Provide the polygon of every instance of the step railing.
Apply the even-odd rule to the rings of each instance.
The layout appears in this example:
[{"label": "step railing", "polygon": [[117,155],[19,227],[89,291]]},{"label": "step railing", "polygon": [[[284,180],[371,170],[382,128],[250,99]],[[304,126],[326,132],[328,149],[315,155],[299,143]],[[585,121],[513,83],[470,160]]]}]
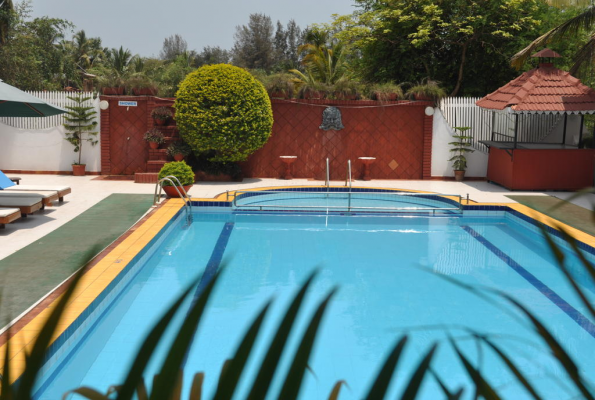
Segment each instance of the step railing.
[{"label": "step railing", "polygon": [[154,197],[153,201],[153,205],[156,206],[160,201],[163,188],[163,182],[167,182],[171,184],[172,188],[173,186],[182,200],[183,199],[185,208],[187,213],[187,216],[191,217],[192,213],[192,202],[188,194],[181,183],[178,178],[172,175],[170,175],[165,177],[158,180],[155,187]]}]

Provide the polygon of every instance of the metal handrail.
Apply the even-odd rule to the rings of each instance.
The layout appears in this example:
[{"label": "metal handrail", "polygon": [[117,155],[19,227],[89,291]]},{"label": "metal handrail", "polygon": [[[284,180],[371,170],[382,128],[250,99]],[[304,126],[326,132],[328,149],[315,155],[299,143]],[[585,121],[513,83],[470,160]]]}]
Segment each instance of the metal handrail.
[{"label": "metal handrail", "polygon": [[[170,183],[172,187],[174,187],[180,197],[184,200],[184,204],[187,211],[191,214],[192,210],[192,203],[190,197],[177,177],[170,175],[158,180],[156,184],[155,189],[153,204],[154,205],[158,204],[161,197],[162,190],[163,188],[162,184],[165,180]],[[177,184],[174,183],[174,179]]]},{"label": "metal handrail", "polygon": [[349,185],[348,204],[347,211],[349,212],[351,209],[351,198],[352,184],[351,165],[351,160],[348,160],[347,167],[346,186]]},{"label": "metal handrail", "polygon": [[351,190],[352,184],[351,161],[351,160],[348,160],[347,167],[347,172],[346,177],[345,186],[349,186],[350,191]]},{"label": "metal handrail", "polygon": [[330,173],[329,158],[326,158],[326,178],[325,185],[327,188],[327,192],[330,187]]},{"label": "metal handrail", "polygon": [[[379,192],[380,194],[393,196],[414,197],[434,196],[439,197],[449,197],[458,198],[458,203],[456,207],[374,207],[352,206],[350,202],[347,204],[348,211],[355,210],[381,210],[404,211],[431,211],[435,214],[436,211],[452,211],[456,210],[463,211],[463,200],[461,195],[455,194],[414,193],[387,192]],[[237,204],[237,200],[242,197],[241,194],[246,193],[256,193],[264,195],[272,194],[305,193],[303,192],[281,191],[259,191],[249,190],[247,191],[236,191],[231,205],[235,208],[246,208],[263,210],[272,208],[291,209],[323,209],[332,210],[330,209],[344,210],[346,206],[331,206],[327,205],[307,206],[280,204],[255,205],[249,204]],[[337,195],[344,194],[348,194],[348,200],[351,200],[352,194],[371,193],[369,192],[352,192],[350,188],[350,192],[336,192]],[[310,194],[317,194],[315,191]]]}]

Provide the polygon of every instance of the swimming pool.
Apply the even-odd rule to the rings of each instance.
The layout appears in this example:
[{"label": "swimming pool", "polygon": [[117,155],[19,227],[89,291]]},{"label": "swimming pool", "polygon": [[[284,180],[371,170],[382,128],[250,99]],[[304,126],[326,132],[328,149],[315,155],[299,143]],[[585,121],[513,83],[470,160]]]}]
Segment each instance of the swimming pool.
[{"label": "swimming pool", "polygon": [[[341,399],[357,399],[364,393],[391,346],[405,330],[411,333],[410,345],[397,371],[410,371],[430,344],[437,340],[443,342],[433,363],[436,370],[453,388],[467,382],[467,375],[446,342],[445,327],[455,336],[463,335],[462,326],[490,334],[549,398],[560,398],[568,394],[557,383],[563,374],[534,334],[511,315],[439,277],[444,274],[466,283],[502,289],[516,297],[543,320],[587,374],[595,374],[595,361],[591,356],[595,330],[580,301],[563,278],[537,229],[526,218],[498,207],[469,211],[462,215],[421,216],[321,213],[262,213],[232,212],[230,207],[222,207],[220,212],[193,212],[193,223],[187,227],[183,212],[169,224],[153,245],[146,249],[94,303],[94,309],[47,364],[36,391],[37,399],[56,399],[73,387],[88,386],[105,391],[110,385],[119,383],[147,330],[186,285],[206,270],[226,265],[187,361],[185,373],[206,372],[205,391],[211,395],[223,362],[230,357],[249,323],[269,298],[276,298],[257,344],[260,353],[248,365],[257,365],[271,334],[294,291],[316,267],[321,271],[307,296],[306,308],[299,321],[300,333],[315,304],[335,284],[341,286],[323,322],[310,364],[316,375],[308,374],[301,392],[301,399],[326,398],[334,382],[345,379],[351,389],[342,391]],[[505,398],[524,399],[527,395],[491,352],[478,353],[475,342],[468,340],[459,343],[471,360],[481,359],[482,369]],[[434,380],[425,378],[422,399],[442,398]],[[392,398],[403,389],[397,377],[391,388]],[[152,363],[146,375],[153,376],[159,364]],[[569,265],[577,267],[578,261],[568,253]],[[177,324],[183,319],[190,300],[179,314]],[[589,296],[595,288],[585,284]],[[296,337],[289,344],[296,347]]]}]

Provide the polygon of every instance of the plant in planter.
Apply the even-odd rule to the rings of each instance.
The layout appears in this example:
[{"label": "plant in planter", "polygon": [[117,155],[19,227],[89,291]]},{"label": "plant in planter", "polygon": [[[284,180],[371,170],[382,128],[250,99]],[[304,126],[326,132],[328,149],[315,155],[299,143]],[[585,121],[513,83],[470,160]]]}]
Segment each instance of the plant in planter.
[{"label": "plant in planter", "polygon": [[163,126],[167,124],[169,120],[173,117],[173,113],[172,110],[168,107],[162,106],[154,108],[151,112],[151,116],[154,120],[156,125],[161,126]]},{"label": "plant in planter", "polygon": [[[167,176],[175,176],[179,181],[185,191],[188,192],[194,183],[195,181],[195,176],[192,168],[183,161],[175,161],[166,164],[163,166],[158,175],[158,179],[164,178]],[[164,181],[162,184],[163,189],[169,197],[179,197],[178,191],[183,194],[182,190],[178,186],[178,190],[168,181]],[[174,184],[177,185],[177,181],[173,180]]]},{"label": "plant in planter", "polygon": [[142,73],[134,73],[126,82],[126,91],[135,95],[156,95],[158,90],[157,91],[157,86],[154,81],[149,78],[146,74]]},{"label": "plant in planter", "polygon": [[290,98],[293,96],[295,86],[294,84],[292,75],[285,73],[277,73],[269,76],[264,85],[271,98],[283,98],[281,99]]},{"label": "plant in planter", "polygon": [[447,92],[440,86],[440,82],[426,78],[412,86],[407,90],[406,95],[407,96],[416,100],[432,101],[436,103],[442,98],[447,97]]},{"label": "plant in planter", "polygon": [[452,161],[455,176],[455,180],[459,182],[464,180],[465,171],[467,167],[467,162],[465,154],[475,151],[469,147],[471,147],[471,141],[473,137],[464,135],[464,133],[470,129],[470,127],[455,127],[453,128],[461,134],[452,136],[458,141],[450,142],[449,145],[453,146],[449,151],[454,154],[448,161]]},{"label": "plant in planter", "polygon": [[64,125],[66,132],[66,140],[74,146],[75,153],[78,153],[78,160],[74,161],[72,165],[73,171],[73,175],[78,176],[84,176],[85,172],[86,164],[82,163],[82,148],[84,142],[88,142],[91,146],[95,146],[99,142],[96,138],[98,131],[95,130],[98,124],[95,117],[97,113],[94,108],[90,103],[91,97],[85,97],[79,95],[75,97],[66,97],[70,100],[74,102],[74,105],[68,105],[64,107],[68,110],[64,117],[66,122]]},{"label": "plant in planter", "polygon": [[144,134],[143,139],[149,143],[151,149],[158,149],[160,145],[164,143],[165,139],[163,133],[156,128],[151,128]]},{"label": "plant in planter", "polygon": [[332,87],[333,97],[340,100],[356,100],[360,98],[360,86],[358,82],[352,80],[346,79],[339,79]]},{"label": "plant in planter", "polygon": [[373,85],[369,88],[369,97],[374,100],[381,101],[395,101],[401,98],[404,98],[404,93],[401,85],[398,85],[392,82],[386,82],[382,83]]},{"label": "plant in planter", "polygon": [[102,75],[98,76],[97,80],[98,86],[101,90],[104,95],[123,95],[125,91],[125,86],[123,77],[115,70],[107,70]]},{"label": "plant in planter", "polygon": [[191,153],[191,148],[187,144],[180,140],[170,144],[167,149],[167,154],[171,157],[176,161],[181,161],[187,156]]}]

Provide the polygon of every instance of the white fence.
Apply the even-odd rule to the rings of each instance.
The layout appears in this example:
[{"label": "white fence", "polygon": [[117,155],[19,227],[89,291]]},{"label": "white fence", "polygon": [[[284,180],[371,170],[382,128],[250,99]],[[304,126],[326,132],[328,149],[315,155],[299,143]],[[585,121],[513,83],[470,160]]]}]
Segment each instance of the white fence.
[{"label": "white fence", "polygon": [[481,98],[477,97],[453,97],[441,99],[440,106],[445,119],[451,127],[471,127],[465,134],[473,137],[472,144],[475,149],[487,153],[487,147],[478,142],[491,140],[500,141],[513,141],[515,124],[518,132],[517,136],[519,142],[529,142],[536,143],[544,141],[561,129],[564,118],[563,114],[521,114],[517,116],[507,113],[494,112],[478,107],[475,103]]},{"label": "white fence", "polygon": [[[46,129],[60,126],[64,124],[64,119],[63,114],[47,117],[33,117],[29,118],[21,117],[0,117],[0,123],[21,129],[35,130],[38,129]],[[70,106],[76,103],[67,97],[75,97],[79,95],[92,98],[87,105],[90,106],[94,105],[93,99],[94,93],[90,92],[65,92],[31,91],[27,91],[27,93],[43,100],[53,105],[63,108],[66,106]]]},{"label": "white fence", "polygon": [[[40,171],[65,172],[70,171],[72,162],[78,159],[78,153],[74,153],[74,147],[65,138],[64,119],[62,115],[50,117],[26,118],[0,118],[0,170]],[[83,144],[82,162],[87,164],[87,171],[99,172],[101,168],[100,161],[101,147],[99,142],[96,146],[91,146],[87,142]],[[57,106],[63,107],[72,103],[66,97],[78,95],[72,92],[28,92],[31,94]],[[89,105],[97,111],[97,119],[99,123],[99,97],[89,101]],[[85,96],[92,97],[93,93],[81,93]],[[96,131],[100,131],[99,125]]]}]

